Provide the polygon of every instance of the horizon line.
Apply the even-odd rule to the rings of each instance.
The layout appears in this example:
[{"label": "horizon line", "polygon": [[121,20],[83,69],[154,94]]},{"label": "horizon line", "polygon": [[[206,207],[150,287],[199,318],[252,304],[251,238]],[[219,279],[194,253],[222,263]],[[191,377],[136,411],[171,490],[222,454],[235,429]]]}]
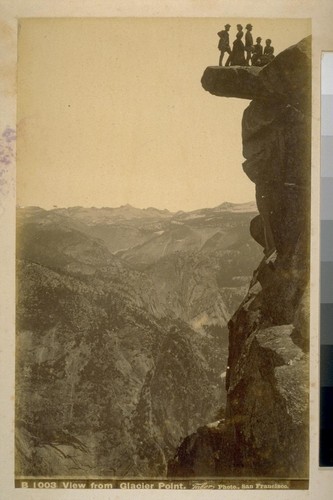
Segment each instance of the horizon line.
[{"label": "horizon line", "polygon": [[146,207],[140,207],[127,203],[120,205],[116,206],[100,205],[74,205],[62,206],[54,204],[50,207],[47,207],[39,205],[16,205],[16,209],[38,208],[47,211],[67,209],[95,209],[99,210],[106,209],[117,209],[126,207],[131,208],[138,210],[147,210],[151,209],[159,211],[166,211],[171,213],[184,212],[189,212],[206,209],[212,209],[220,207],[224,205],[232,206],[243,205],[256,204],[256,200],[255,199],[244,202],[233,202],[225,201],[217,205],[211,206],[205,206],[187,210],[181,209],[175,210],[171,210],[167,208],[159,208],[151,205]]}]

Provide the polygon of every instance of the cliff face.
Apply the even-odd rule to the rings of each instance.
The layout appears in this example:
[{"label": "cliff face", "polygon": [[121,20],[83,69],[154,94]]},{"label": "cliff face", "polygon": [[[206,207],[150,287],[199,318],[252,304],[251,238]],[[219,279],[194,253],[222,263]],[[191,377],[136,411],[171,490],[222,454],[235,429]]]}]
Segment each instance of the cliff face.
[{"label": "cliff face", "polygon": [[264,258],[255,272],[246,297],[229,322],[229,355],[226,381],[227,393],[226,419],[201,428],[183,441],[173,461],[169,462],[169,476],[194,476],[198,477],[233,476],[307,477],[308,462],[308,296],[309,258],[310,180],[310,78],[311,74],[310,39],[306,38],[278,55],[270,64],[263,68],[207,68],[202,79],[203,87],[214,95],[253,99],[243,115],[242,128],[244,171],[256,185],[256,198],[259,214],[250,223],[251,236],[264,248]]}]

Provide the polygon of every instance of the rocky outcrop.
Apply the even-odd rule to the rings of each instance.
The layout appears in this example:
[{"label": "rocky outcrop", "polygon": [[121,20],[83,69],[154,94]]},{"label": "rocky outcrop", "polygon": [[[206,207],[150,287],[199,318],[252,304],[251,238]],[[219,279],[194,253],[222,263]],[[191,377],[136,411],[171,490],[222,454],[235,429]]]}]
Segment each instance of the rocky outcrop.
[{"label": "rocky outcrop", "polygon": [[169,464],[169,477],[188,476],[205,477],[228,476],[252,476],[290,478],[303,478],[307,476],[308,464],[308,298],[309,263],[310,175],[310,92],[311,40],[307,38],[283,52],[264,68],[207,68],[202,79],[203,87],[214,95],[253,99],[244,113],[242,123],[243,154],[245,158],[243,170],[256,185],[256,198],[259,215],[252,220],[250,230],[253,237],[263,247],[264,257],[253,276],[247,296],[229,322],[229,354],[226,380],[227,394],[226,419],[213,428],[208,424],[184,440],[174,458]]},{"label": "rocky outcrop", "polygon": [[242,98],[251,100],[254,99],[286,102],[300,105],[304,108],[308,107],[310,103],[310,97],[311,79],[303,76],[306,74],[310,75],[311,68],[310,45],[312,40],[308,37],[277,55],[277,57],[269,64],[263,68],[257,67],[242,67],[238,66],[228,67],[222,67],[218,66],[206,68],[202,78],[202,85],[204,89],[217,96]]}]

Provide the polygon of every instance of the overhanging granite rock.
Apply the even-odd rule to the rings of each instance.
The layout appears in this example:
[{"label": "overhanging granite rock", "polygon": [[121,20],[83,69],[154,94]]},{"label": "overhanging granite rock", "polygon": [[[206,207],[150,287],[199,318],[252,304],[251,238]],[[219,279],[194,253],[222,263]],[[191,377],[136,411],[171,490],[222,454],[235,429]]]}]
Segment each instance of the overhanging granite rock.
[{"label": "overhanging granite rock", "polygon": [[217,96],[242,98],[247,99],[273,100],[286,102],[303,107],[309,104],[311,81],[311,37],[308,37],[278,54],[273,61],[264,67],[244,67],[240,66],[226,67],[215,66],[207,67],[203,75],[201,82],[204,89]]},{"label": "overhanging granite rock", "polygon": [[242,66],[226,67],[215,66],[213,67],[207,67],[201,80],[203,88],[214,95],[224,97],[234,97],[247,99],[251,99],[262,96],[266,89],[258,78],[261,68],[253,67],[240,67]]}]

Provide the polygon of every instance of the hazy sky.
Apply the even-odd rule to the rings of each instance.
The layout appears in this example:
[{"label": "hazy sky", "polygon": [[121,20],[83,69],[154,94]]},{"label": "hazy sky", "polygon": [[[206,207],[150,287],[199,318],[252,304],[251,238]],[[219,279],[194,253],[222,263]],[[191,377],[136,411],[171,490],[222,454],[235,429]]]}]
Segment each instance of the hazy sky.
[{"label": "hazy sky", "polygon": [[244,202],[254,199],[254,186],[242,172],[241,120],[243,111],[250,101],[212,96],[203,90],[200,81],[205,67],[218,64],[217,33],[228,21],[232,26],[229,37],[233,41],[237,23],[253,23],[253,37],[271,38],[276,54],[310,33],[310,22],[306,20],[222,19],[214,18],[67,18],[21,19],[18,49],[18,108],[17,203],[22,206],[37,205],[47,208],[54,206],[117,206],[128,203],[141,208],[152,206],[174,210],[216,206],[224,201]]}]

